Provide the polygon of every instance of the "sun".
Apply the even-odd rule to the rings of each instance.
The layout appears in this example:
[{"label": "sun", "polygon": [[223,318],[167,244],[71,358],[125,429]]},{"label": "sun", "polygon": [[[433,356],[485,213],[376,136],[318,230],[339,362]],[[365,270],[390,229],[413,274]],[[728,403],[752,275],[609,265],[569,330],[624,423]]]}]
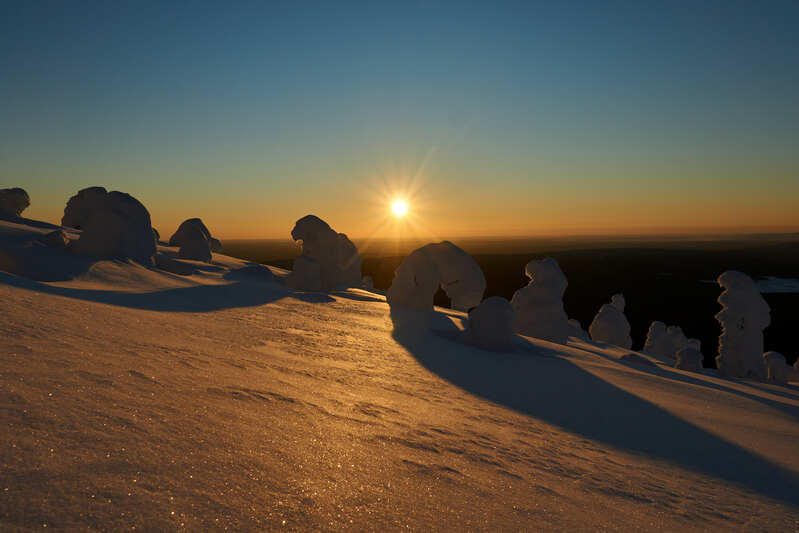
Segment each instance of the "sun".
[{"label": "sun", "polygon": [[393,213],[397,217],[402,217],[406,215],[408,210],[407,202],[400,200],[395,200],[392,204],[391,208]]}]

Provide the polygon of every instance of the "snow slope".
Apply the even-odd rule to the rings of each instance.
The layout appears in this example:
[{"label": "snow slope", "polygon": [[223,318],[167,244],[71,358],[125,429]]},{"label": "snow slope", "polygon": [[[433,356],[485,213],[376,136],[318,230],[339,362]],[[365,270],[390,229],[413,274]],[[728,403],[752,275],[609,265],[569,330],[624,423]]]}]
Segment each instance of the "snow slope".
[{"label": "snow slope", "polygon": [[[572,338],[566,347],[520,336],[514,353],[496,354],[454,342],[465,314],[436,309],[434,332],[396,333],[383,295],[356,289],[328,294],[289,291],[279,281],[286,273],[216,254],[210,264],[174,260],[175,248],[159,247],[162,264],[183,275],[121,261],[80,262],[65,251],[36,247],[30,239],[52,228],[0,221],[0,325],[0,495],[0,531],[82,530],[207,531],[328,531],[799,531],[799,385],[779,386],[674,370],[650,356]],[[23,264],[40,280],[21,276]]]}]

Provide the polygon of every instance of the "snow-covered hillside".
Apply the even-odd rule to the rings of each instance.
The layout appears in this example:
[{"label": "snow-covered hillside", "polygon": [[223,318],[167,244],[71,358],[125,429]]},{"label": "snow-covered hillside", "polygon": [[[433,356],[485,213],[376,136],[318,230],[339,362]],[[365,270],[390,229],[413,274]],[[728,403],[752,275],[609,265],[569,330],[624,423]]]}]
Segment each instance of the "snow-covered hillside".
[{"label": "snow-covered hillside", "polygon": [[161,269],[123,261],[92,261],[35,242],[55,227],[21,220],[0,225],[0,531],[82,530],[99,531],[299,531],[799,531],[799,384],[781,386],[677,370],[643,354],[572,338],[566,346],[518,336],[514,353],[491,353],[455,342],[465,314],[437,308],[434,331],[396,334],[384,295],[355,289],[329,293],[290,291],[280,281],[287,273],[216,254],[211,263],[180,260],[175,248],[160,246]]}]

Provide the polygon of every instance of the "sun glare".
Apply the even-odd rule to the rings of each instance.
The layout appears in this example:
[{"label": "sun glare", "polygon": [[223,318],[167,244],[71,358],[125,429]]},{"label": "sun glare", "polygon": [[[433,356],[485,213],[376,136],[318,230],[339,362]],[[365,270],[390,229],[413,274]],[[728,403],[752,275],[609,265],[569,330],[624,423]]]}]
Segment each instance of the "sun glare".
[{"label": "sun glare", "polygon": [[391,208],[393,213],[396,217],[401,217],[405,216],[408,210],[408,207],[405,201],[399,200],[395,200],[392,204]]}]

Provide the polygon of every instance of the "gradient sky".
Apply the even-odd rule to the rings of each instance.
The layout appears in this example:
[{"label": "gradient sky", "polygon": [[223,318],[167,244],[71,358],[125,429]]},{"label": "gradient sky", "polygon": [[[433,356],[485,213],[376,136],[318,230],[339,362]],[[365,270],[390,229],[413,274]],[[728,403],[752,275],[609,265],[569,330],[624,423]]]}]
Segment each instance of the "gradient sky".
[{"label": "gradient sky", "polygon": [[[59,221],[67,198],[85,186],[98,185],[131,193],[148,207],[155,227],[168,236],[184,218],[200,216],[218,237],[287,237],[296,219],[312,212],[353,237],[384,236],[399,230],[430,238],[481,235],[799,231],[799,2],[610,2],[264,2],[33,2],[0,2],[0,187],[21,186],[31,193],[30,218]],[[392,196],[408,196],[412,216],[405,222],[384,225]]]}]

